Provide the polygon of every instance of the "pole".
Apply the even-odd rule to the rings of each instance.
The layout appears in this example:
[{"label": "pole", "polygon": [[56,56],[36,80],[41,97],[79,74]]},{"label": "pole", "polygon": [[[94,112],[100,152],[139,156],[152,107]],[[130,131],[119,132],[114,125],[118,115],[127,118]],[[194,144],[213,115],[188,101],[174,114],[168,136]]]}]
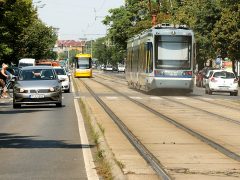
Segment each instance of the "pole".
[{"label": "pole", "polygon": [[91,39],[91,56],[92,58],[93,48],[93,44]]}]

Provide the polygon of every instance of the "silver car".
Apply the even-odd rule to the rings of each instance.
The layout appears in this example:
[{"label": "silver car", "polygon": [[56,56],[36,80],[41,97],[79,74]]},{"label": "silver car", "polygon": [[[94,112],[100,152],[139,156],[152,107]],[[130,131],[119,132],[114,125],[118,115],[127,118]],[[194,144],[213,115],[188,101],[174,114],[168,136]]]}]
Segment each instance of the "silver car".
[{"label": "silver car", "polygon": [[29,67],[24,67],[20,70],[19,75],[15,83],[13,90],[13,108],[20,108],[22,104],[56,104],[57,108],[62,106],[62,90],[61,83],[58,79],[57,75],[53,67],[41,66],[31,66]]}]

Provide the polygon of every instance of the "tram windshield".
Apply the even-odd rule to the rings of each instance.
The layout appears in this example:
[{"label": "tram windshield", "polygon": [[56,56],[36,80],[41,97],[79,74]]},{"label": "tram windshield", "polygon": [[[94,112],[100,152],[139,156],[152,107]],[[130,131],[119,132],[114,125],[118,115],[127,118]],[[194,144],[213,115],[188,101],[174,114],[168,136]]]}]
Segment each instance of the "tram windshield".
[{"label": "tram windshield", "polygon": [[77,63],[76,65],[78,69],[87,69],[91,68],[91,59],[86,57],[80,57],[82,58],[78,58]]},{"label": "tram windshield", "polygon": [[158,69],[183,69],[183,70],[192,68],[191,67],[191,43],[191,37],[187,36],[157,36],[156,39],[156,55],[155,68]]}]

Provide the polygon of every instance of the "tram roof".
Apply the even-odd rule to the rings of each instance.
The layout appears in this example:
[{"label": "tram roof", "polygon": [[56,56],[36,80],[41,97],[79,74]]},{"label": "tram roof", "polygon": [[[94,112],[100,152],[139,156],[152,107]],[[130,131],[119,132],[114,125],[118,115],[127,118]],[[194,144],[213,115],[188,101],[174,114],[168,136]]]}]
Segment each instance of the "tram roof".
[{"label": "tram roof", "polygon": [[172,25],[166,24],[162,25],[161,23],[161,25],[157,25],[149,29],[147,29],[136,35],[129,39],[128,40],[128,41],[132,41],[136,39],[141,38],[148,36],[157,35],[183,35],[192,36],[194,35],[192,30],[187,27],[188,26],[182,25]]}]

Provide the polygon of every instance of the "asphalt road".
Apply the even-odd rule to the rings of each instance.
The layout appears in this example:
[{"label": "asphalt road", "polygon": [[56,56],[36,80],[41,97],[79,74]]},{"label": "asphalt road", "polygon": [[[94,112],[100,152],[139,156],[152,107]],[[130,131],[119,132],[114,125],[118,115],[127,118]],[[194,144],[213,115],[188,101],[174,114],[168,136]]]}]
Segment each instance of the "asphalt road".
[{"label": "asphalt road", "polygon": [[38,106],[24,106],[20,109],[12,109],[12,103],[5,100],[0,100],[0,179],[21,179],[70,179],[87,179],[84,163],[82,151],[83,148],[90,148],[89,145],[81,144],[80,140],[76,113],[74,106],[72,93],[64,94],[63,107],[57,109],[55,105],[49,106],[44,105]]}]

